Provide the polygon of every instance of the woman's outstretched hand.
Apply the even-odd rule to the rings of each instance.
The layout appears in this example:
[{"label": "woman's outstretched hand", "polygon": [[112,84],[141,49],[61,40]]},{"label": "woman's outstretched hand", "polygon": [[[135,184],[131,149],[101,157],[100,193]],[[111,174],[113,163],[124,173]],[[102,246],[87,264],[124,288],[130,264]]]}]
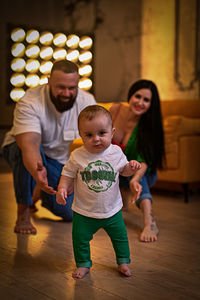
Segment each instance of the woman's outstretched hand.
[{"label": "woman's outstretched hand", "polygon": [[131,202],[134,203],[139,197],[142,190],[142,187],[138,181],[133,179],[130,182],[130,189],[133,194],[133,196]]}]

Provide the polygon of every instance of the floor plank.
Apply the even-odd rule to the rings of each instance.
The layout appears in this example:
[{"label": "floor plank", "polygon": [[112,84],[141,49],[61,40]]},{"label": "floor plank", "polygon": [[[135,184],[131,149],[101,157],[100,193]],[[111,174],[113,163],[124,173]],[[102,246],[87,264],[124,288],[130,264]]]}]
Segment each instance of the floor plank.
[{"label": "floor plank", "polygon": [[91,243],[91,249],[93,264],[90,274],[80,281],[72,278],[71,274],[75,267],[72,248],[71,234],[72,224],[63,222],[47,211],[38,203],[39,211],[33,215],[33,222],[38,230],[37,235],[18,235],[13,232],[16,216],[16,206],[12,181],[10,170],[3,165],[0,172],[0,229],[0,299],[40,300],[53,299],[65,300],[72,299],[88,299],[106,300],[113,299],[132,299],[136,300],[151,299],[159,300],[172,299],[200,299],[200,259],[199,255],[200,245],[200,223],[199,219],[200,205],[200,196],[198,190],[189,196],[191,201],[187,204],[183,202],[182,193],[154,192],[154,214],[160,230],[158,242],[147,244],[139,242],[138,238],[142,225],[141,211],[132,205],[129,212],[124,213],[124,217],[130,242],[131,256],[131,262],[130,267],[133,274],[131,278],[125,278],[118,273],[113,249],[110,241],[103,229],[98,232]]}]

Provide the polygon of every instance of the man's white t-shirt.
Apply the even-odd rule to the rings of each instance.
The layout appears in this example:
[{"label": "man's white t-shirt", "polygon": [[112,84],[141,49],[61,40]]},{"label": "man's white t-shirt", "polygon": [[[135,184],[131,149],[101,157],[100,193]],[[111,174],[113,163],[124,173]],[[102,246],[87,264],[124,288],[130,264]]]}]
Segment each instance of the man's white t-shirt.
[{"label": "man's white t-shirt", "polygon": [[14,121],[12,129],[6,135],[2,147],[15,141],[15,135],[27,132],[36,132],[41,134],[42,140],[41,144],[45,154],[49,157],[54,159],[63,164],[66,162],[69,157],[69,148],[74,139],[79,137],[77,120],[79,114],[86,106],[96,104],[96,102],[93,95],[87,92],[78,89],[76,100],[72,108],[65,112],[61,113],[57,111],[49,96],[49,85],[42,85],[35,88],[29,89],[16,105],[14,116]]},{"label": "man's white t-shirt", "polygon": [[123,207],[119,184],[119,174],[128,162],[126,157],[119,146],[111,144],[104,152],[95,154],[87,151],[84,146],[78,148],[72,152],[62,171],[62,175],[64,175],[74,179],[74,200],[71,208],[76,212],[82,215],[95,218],[107,218],[112,216],[118,212]]}]

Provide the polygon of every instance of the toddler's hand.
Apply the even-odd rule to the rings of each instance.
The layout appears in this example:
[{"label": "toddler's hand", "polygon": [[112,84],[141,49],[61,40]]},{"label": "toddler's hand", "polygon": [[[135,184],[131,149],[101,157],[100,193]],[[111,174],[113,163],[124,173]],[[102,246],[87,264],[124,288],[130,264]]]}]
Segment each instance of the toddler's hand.
[{"label": "toddler's hand", "polygon": [[132,170],[139,170],[141,168],[141,164],[137,161],[136,160],[132,160],[129,162],[129,166],[130,166]]},{"label": "toddler's hand", "polygon": [[66,203],[65,197],[66,199],[67,197],[67,193],[65,189],[59,189],[57,193],[56,194],[56,200],[58,204],[65,205]]}]

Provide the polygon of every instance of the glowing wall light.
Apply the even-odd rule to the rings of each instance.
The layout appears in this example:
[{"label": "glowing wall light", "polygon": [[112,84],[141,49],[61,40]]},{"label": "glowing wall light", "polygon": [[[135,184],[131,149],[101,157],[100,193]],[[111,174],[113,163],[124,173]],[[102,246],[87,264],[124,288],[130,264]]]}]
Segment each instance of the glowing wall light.
[{"label": "glowing wall light", "polygon": [[85,76],[89,77],[91,75],[92,71],[92,67],[89,65],[84,65],[86,66],[81,66],[79,69],[79,73],[81,76]]},{"label": "glowing wall light", "polygon": [[25,38],[25,31],[21,28],[15,28],[11,33],[11,38],[13,42],[22,42]]},{"label": "glowing wall light", "polygon": [[11,84],[15,87],[21,87],[23,86],[25,81],[25,77],[24,74],[18,73],[16,73],[12,75],[10,80]]},{"label": "glowing wall light", "polygon": [[53,66],[53,63],[50,61],[45,61],[47,62],[42,62],[40,66],[40,72],[43,74],[50,74],[52,66]]},{"label": "glowing wall light", "polygon": [[79,88],[84,90],[88,90],[87,91],[91,89],[92,85],[92,83],[91,79],[87,78],[81,78],[79,82]]},{"label": "glowing wall light", "polygon": [[25,80],[25,84],[29,87],[36,87],[39,83],[40,79],[38,75],[34,74],[31,74],[27,75],[27,76]]},{"label": "glowing wall light", "polygon": [[53,58],[56,60],[61,59],[66,59],[67,51],[65,49],[61,49],[59,48],[55,50],[53,54]]},{"label": "glowing wall light", "polygon": [[85,49],[83,50],[87,50],[91,48],[93,43],[91,38],[86,36],[85,36],[81,38],[79,44],[80,48]]},{"label": "glowing wall light", "polygon": [[79,43],[80,38],[76,35],[74,34],[70,35],[69,34],[66,44],[69,48],[77,48]]},{"label": "glowing wall light", "polygon": [[79,55],[79,51],[77,50],[69,50],[67,54],[67,60],[69,60],[76,63],[77,61],[78,63]]},{"label": "glowing wall light", "polygon": [[47,84],[48,82],[48,76],[42,75],[40,78],[40,85]]},{"label": "glowing wall light", "polygon": [[49,32],[43,32],[40,37],[40,43],[43,45],[47,46],[51,44],[53,40],[53,34]]},{"label": "glowing wall light", "polygon": [[11,67],[12,71],[17,72],[22,72],[24,70],[25,66],[26,63],[24,59],[20,58],[16,58],[12,60],[11,63]]},{"label": "glowing wall light", "polygon": [[14,88],[10,93],[10,97],[13,101],[17,102],[20,98],[24,96],[25,92],[24,89],[20,88]]},{"label": "glowing wall light", "polygon": [[9,91],[9,97],[14,101],[18,101],[24,94],[27,88],[47,83],[54,61],[61,59],[67,59],[74,62],[78,65],[80,78],[79,87],[82,89],[91,91],[93,84],[92,80],[93,74],[93,70],[92,63],[93,57],[92,53],[93,49],[93,40],[90,35],[79,36],[78,34],[70,34],[68,35],[62,32],[54,33],[48,30],[44,30],[40,32],[40,30],[32,29],[27,30],[20,26],[10,28],[10,35],[9,39],[11,54],[9,57]]},{"label": "glowing wall light", "polygon": [[82,52],[79,56],[79,61],[83,63],[87,63],[91,62],[92,58],[92,53],[89,51],[86,51]]},{"label": "glowing wall light", "polygon": [[40,52],[40,58],[43,59],[48,60],[52,58],[53,54],[53,48],[51,47],[42,47],[41,51]]},{"label": "glowing wall light", "polygon": [[23,56],[25,51],[25,47],[24,44],[20,43],[16,43],[12,46],[11,51],[12,55],[15,57],[21,57]]},{"label": "glowing wall light", "polygon": [[38,60],[30,59],[27,61],[26,67],[25,67],[28,72],[30,73],[34,73],[38,72],[40,65],[39,61]]},{"label": "glowing wall light", "polygon": [[54,45],[58,47],[63,47],[65,45],[67,38],[65,34],[59,33],[55,35],[53,41]]},{"label": "glowing wall light", "polygon": [[31,29],[31,30],[28,31],[26,37],[26,41],[29,43],[37,43],[39,39],[39,32],[36,30]]},{"label": "glowing wall light", "polygon": [[40,50],[39,46],[35,45],[30,45],[26,48],[25,52],[26,56],[30,58],[37,58],[39,56]]}]

